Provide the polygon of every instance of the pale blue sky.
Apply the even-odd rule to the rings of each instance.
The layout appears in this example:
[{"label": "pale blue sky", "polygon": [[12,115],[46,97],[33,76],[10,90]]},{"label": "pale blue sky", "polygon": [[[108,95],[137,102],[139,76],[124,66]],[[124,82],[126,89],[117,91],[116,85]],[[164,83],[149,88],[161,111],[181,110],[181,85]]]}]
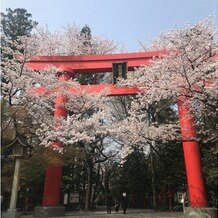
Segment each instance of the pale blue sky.
[{"label": "pale blue sky", "polygon": [[175,24],[180,27],[188,23],[195,23],[196,20],[201,20],[212,14],[216,14],[216,26],[218,22],[217,14],[218,12],[218,0],[1,0],[1,11],[4,12],[6,8],[10,7],[11,9],[20,8],[25,8],[28,12],[32,14],[32,19],[38,22],[41,27],[47,24],[50,30],[59,30],[68,23],[74,23],[82,28],[85,24],[89,25],[92,31],[93,35],[102,35],[110,39],[114,39],[119,42],[123,43],[128,51],[135,51],[139,50],[138,39],[148,42],[153,38],[159,35],[160,32],[172,29]]}]

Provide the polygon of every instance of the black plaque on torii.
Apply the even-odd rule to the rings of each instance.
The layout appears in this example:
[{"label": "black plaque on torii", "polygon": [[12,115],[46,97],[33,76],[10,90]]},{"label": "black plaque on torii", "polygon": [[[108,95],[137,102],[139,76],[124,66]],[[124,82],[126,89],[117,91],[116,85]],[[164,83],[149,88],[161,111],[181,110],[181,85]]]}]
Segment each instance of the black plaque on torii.
[{"label": "black plaque on torii", "polygon": [[119,62],[115,63],[112,63],[113,75],[113,84],[116,84],[117,83],[117,79],[120,78],[127,79],[127,62]]}]

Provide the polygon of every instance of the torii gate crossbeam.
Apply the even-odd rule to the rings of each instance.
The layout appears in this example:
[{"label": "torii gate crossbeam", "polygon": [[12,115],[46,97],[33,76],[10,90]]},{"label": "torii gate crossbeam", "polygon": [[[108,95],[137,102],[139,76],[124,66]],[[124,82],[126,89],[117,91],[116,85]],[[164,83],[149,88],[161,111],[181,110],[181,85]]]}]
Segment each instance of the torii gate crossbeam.
[{"label": "torii gate crossbeam", "polygon": [[158,51],[156,52],[141,52],[133,53],[111,54],[94,55],[72,56],[37,56],[32,58],[27,62],[26,66],[32,69],[37,70],[42,70],[51,67],[56,67],[65,72],[82,73],[99,73],[112,72],[112,62],[119,62],[126,61],[128,64],[128,71],[134,70],[135,67],[139,67],[143,65],[149,64],[149,61],[154,57],[158,57],[162,55],[169,53],[165,51]]}]

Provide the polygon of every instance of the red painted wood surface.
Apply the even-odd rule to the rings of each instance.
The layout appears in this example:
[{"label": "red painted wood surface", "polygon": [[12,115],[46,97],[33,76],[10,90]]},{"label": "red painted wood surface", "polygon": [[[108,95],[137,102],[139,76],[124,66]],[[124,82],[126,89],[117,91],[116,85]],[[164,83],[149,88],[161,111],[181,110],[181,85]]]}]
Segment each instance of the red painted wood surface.
[{"label": "red painted wood surface", "polygon": [[[46,175],[44,187],[44,192],[42,206],[58,206],[60,202],[60,192],[61,182],[62,172],[62,168],[63,167],[58,164],[50,164],[47,169],[46,171]],[[68,113],[65,107],[64,106],[67,100],[64,96],[60,95],[57,95],[57,97],[55,105],[54,117],[62,117],[66,118]],[[53,149],[58,149],[63,147],[63,143],[61,142],[53,142],[50,148]],[[70,79],[71,78],[69,74],[64,73],[60,75],[59,76],[59,80],[62,81],[66,81]],[[39,89],[35,91],[41,93],[46,90],[42,88],[37,88]],[[54,126],[59,124],[57,124],[55,122]]]},{"label": "red painted wood surface", "polygon": [[183,143],[183,150],[184,154],[185,164],[187,179],[190,203],[191,207],[207,207],[208,203],[207,202],[207,197],[205,188],[204,183],[204,179],[202,169],[202,165],[199,144],[197,140],[197,137],[193,115],[191,110],[191,106],[190,102],[188,98],[183,96],[178,99],[178,108],[180,124],[181,132]]},{"label": "red painted wood surface", "polygon": [[[62,166],[61,166],[57,164],[51,164],[47,167],[46,174],[44,188],[44,190],[42,206],[57,206],[59,205],[60,197],[60,188],[62,173]],[[59,145],[58,145],[59,147],[61,146]]]},{"label": "red painted wood surface", "polygon": [[163,55],[167,53],[166,51],[158,51],[156,52],[141,52],[129,53],[113,54],[95,55],[73,56],[39,56],[32,58],[26,63],[26,67],[36,70],[40,70],[48,68],[52,66],[58,68],[62,71],[72,72],[77,73],[87,73],[112,72],[112,62],[122,62],[127,61],[128,70],[134,70],[134,68],[143,65],[149,64],[149,62],[153,57],[157,57]]},{"label": "red painted wood surface", "polygon": [[[69,88],[69,92],[70,92],[73,94],[79,93],[85,91],[89,94],[100,93],[106,91],[106,95],[109,96],[116,96],[131,95],[135,95],[137,94],[139,90],[137,88],[133,87],[117,87],[111,84],[99,84],[95,85],[82,85],[78,88],[73,87]],[[46,92],[46,88],[44,87],[35,87],[37,88],[33,88],[33,92],[37,94],[45,94]],[[52,92],[57,92],[58,94],[58,89],[57,89]]]},{"label": "red painted wood surface", "polygon": [[91,94],[104,92],[105,91],[107,96],[115,96],[132,95],[136,95],[138,91],[138,89],[134,87],[130,88],[126,87],[117,87],[111,84],[99,84],[95,85],[81,85],[79,88],[79,89],[72,87],[71,87],[69,91],[73,94],[74,93],[78,93],[84,91],[87,93]]}]

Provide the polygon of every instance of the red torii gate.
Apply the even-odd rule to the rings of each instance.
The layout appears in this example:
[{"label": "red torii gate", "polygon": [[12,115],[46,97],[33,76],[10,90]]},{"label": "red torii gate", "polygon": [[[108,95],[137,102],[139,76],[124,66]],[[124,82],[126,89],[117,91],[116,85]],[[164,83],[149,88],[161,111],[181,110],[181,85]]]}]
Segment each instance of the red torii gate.
[{"label": "red torii gate", "polygon": [[[127,62],[128,70],[134,70],[134,68],[143,65],[147,65],[153,57],[157,57],[167,53],[167,51],[160,51],[156,52],[144,52],[130,53],[114,54],[94,55],[72,56],[39,56],[32,58],[25,64],[29,69],[40,70],[48,68],[52,66],[60,69],[62,73],[59,76],[59,80],[64,81],[69,80],[75,73],[89,73],[112,72],[112,63],[121,62]],[[178,108],[181,131],[187,178],[190,202],[191,207],[207,207],[207,198],[204,184],[204,180],[202,170],[202,166],[198,142],[193,140],[196,136],[196,132],[193,118],[191,116],[189,100],[182,96],[178,101]],[[56,166],[50,165],[47,170],[45,181],[44,193],[42,206],[56,206],[59,204],[60,192],[60,185],[62,170],[61,166]],[[89,85],[89,92],[99,92],[107,88],[112,96],[125,95],[132,95],[137,94],[137,88],[119,88],[110,84],[101,84],[97,85]],[[62,116],[66,117],[66,111],[61,107],[62,101],[61,97],[57,97],[54,116]]]}]

